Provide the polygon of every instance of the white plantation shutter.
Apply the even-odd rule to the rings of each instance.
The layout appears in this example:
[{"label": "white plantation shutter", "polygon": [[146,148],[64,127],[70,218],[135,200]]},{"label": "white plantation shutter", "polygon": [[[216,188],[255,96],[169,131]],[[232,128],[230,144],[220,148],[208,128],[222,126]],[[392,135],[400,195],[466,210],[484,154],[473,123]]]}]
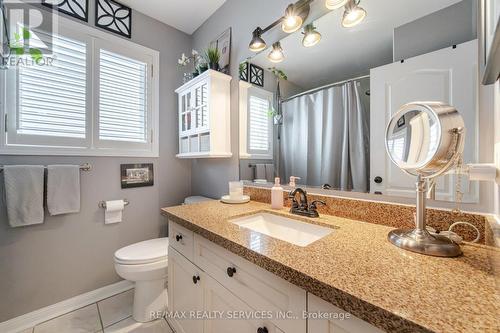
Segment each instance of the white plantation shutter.
[{"label": "white plantation shutter", "polygon": [[[5,139],[0,137],[0,154],[108,156],[131,156],[158,157],[159,88],[158,84],[159,52],[60,17],[57,32],[30,31],[30,39],[36,39],[35,48],[52,51],[43,56],[41,63],[50,65],[42,66],[32,62],[29,55],[25,55],[24,65],[13,66],[8,70],[0,72],[0,86],[8,88],[0,91],[0,98],[5,99],[5,103],[0,103],[0,127],[6,131]],[[2,128],[4,118],[6,126]]]},{"label": "white plantation shutter", "polygon": [[[87,87],[86,42],[78,41],[64,36],[50,36],[40,32],[35,32],[38,38],[52,48],[55,59],[51,66],[20,66],[18,72],[17,135],[36,136],[43,142],[46,137],[74,138],[86,139],[86,91]],[[60,140],[60,145],[65,145],[65,141]]]},{"label": "white plantation shutter", "polygon": [[141,61],[136,60],[102,49],[100,51],[100,66],[99,71],[100,75],[99,106],[99,140],[106,140],[144,143],[148,142],[148,115],[147,96],[148,64]]},{"label": "white plantation shutter", "polygon": [[271,108],[272,94],[269,93],[256,88],[252,88],[249,93],[248,108],[248,152],[253,155],[267,155],[266,158],[272,158],[272,118],[269,114]]}]

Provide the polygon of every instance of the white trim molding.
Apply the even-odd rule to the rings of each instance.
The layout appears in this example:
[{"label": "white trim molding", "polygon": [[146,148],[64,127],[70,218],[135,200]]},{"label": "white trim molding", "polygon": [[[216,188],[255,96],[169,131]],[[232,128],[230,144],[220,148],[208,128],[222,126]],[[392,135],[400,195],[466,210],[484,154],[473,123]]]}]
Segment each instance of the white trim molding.
[{"label": "white trim molding", "polygon": [[110,297],[132,289],[134,288],[134,284],[130,281],[122,280],[122,281],[82,294],[43,308],[34,311],[11,319],[0,323],[0,332],[7,333],[14,333],[31,328],[41,323],[55,318]]}]

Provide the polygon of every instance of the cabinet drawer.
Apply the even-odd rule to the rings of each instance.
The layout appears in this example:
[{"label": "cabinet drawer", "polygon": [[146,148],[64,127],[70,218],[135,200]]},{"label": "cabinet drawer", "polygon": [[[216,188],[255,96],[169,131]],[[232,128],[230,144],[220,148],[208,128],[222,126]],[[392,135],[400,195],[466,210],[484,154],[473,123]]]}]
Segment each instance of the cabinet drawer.
[{"label": "cabinet drawer", "polygon": [[180,253],[193,262],[193,232],[185,228],[174,222],[169,221],[169,244],[174,248]]},{"label": "cabinet drawer", "polygon": [[[297,332],[304,333],[306,329],[306,321],[303,317],[303,313],[306,309],[306,292],[269,272],[214,244],[199,235],[195,235],[194,248],[194,263],[251,307],[260,311],[271,311],[273,315],[271,321],[287,333]],[[293,319],[289,317],[296,317],[299,319]]]}]

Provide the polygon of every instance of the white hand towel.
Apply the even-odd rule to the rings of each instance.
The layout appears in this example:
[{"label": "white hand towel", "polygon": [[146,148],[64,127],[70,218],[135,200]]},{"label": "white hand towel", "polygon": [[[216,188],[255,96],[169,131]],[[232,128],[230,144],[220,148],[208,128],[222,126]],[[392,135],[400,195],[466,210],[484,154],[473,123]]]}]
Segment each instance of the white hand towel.
[{"label": "white hand towel", "polygon": [[44,166],[4,166],[4,181],[6,193],[6,198],[7,212],[9,223],[12,227],[17,227],[43,223],[44,219],[43,199],[44,183]]},{"label": "white hand towel", "polygon": [[274,164],[265,164],[266,178],[267,181],[270,182],[274,182]]},{"label": "white hand towel", "polygon": [[256,180],[266,180],[266,171],[265,164],[256,164]]},{"label": "white hand towel", "polygon": [[77,165],[50,165],[46,168],[48,169],[47,178],[47,205],[50,215],[56,215],[74,213],[78,213],[80,210],[80,167]]}]

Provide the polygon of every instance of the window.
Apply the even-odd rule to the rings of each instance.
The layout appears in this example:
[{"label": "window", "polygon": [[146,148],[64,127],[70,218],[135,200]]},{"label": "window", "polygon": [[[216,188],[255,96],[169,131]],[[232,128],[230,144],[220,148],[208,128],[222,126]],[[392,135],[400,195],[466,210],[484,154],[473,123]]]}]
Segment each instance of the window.
[{"label": "window", "polygon": [[248,146],[247,151],[251,158],[262,159],[273,159],[273,118],[270,114],[272,107],[273,94],[257,87],[250,87],[248,94],[248,125],[247,129],[248,137]]},{"label": "window", "polygon": [[6,118],[5,134],[0,140],[0,153],[9,154],[120,156],[158,156],[158,68],[159,56],[158,52],[66,19],[59,18],[61,25],[57,34],[50,35],[38,30],[31,33],[52,49],[52,66],[35,65],[14,67],[2,73],[2,85],[6,87],[2,94],[2,116]]}]

